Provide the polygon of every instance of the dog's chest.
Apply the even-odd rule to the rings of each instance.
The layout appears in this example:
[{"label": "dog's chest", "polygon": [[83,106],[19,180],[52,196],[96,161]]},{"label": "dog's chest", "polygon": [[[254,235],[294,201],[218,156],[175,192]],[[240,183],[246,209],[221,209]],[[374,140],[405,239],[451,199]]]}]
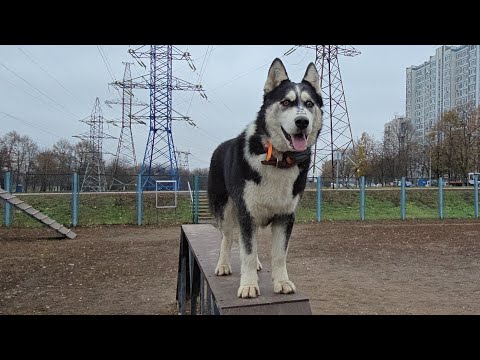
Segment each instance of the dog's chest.
[{"label": "dog's chest", "polygon": [[298,167],[287,169],[278,169],[264,164],[260,170],[261,180],[258,185],[253,181],[246,181],[244,191],[244,198],[247,209],[256,223],[261,226],[275,215],[282,214],[289,214],[294,212],[299,200],[299,195],[293,196],[293,186],[298,177],[299,173]]}]

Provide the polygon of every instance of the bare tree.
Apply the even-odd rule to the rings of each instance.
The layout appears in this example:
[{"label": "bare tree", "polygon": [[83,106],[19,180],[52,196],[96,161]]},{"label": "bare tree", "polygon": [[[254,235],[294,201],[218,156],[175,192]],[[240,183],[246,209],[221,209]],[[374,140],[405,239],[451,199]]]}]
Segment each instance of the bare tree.
[{"label": "bare tree", "polygon": [[384,144],[383,148],[385,153],[384,157],[390,162],[387,171],[391,178],[399,178],[403,176],[412,177],[416,174],[418,166],[418,158],[417,158],[419,146],[415,138],[415,134],[413,125],[410,119],[400,118],[391,125],[389,131],[384,133]]},{"label": "bare tree", "polygon": [[36,163],[35,168],[36,174],[33,180],[32,186],[34,191],[36,191],[38,186],[39,186],[38,190],[43,192],[47,191],[52,190],[55,185],[55,174],[58,170],[59,164],[59,160],[56,156],[55,152],[49,149],[47,149],[38,153],[36,159]]},{"label": "bare tree", "polygon": [[15,131],[11,131],[5,135],[3,139],[3,150],[6,155],[6,165],[12,172],[12,180],[13,184],[22,184],[24,179],[25,175],[31,171],[34,165],[35,157],[38,151],[38,147],[30,137],[21,135]]},{"label": "bare tree", "polygon": [[58,162],[57,168],[55,171],[59,173],[65,174],[73,172],[75,167],[75,146],[66,139],[61,139],[56,142],[53,146],[53,152]]}]

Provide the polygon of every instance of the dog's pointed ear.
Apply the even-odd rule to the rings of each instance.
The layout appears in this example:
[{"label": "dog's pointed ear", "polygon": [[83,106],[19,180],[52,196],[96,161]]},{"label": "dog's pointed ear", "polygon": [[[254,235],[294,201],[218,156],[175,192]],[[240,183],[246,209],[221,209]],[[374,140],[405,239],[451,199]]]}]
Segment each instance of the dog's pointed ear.
[{"label": "dog's pointed ear", "polygon": [[304,76],[303,81],[307,82],[314,87],[315,91],[319,94],[321,93],[320,88],[320,78],[317,70],[314,64],[310,63],[307,68]]},{"label": "dog's pointed ear", "polygon": [[281,82],[285,80],[289,80],[286,70],[282,62],[278,57],[272,63],[269,70],[267,80],[264,87],[264,95],[270,92],[278,86]]}]

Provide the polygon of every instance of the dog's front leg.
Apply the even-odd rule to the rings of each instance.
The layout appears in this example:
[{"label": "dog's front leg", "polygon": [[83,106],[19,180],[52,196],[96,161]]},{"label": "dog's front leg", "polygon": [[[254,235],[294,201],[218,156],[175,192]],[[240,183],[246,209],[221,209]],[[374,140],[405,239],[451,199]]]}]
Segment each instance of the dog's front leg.
[{"label": "dog's front leg", "polygon": [[240,249],[241,273],[240,286],[237,293],[238,297],[245,298],[254,298],[261,294],[258,286],[257,263],[257,252],[256,231],[256,227],[251,217],[248,213],[244,213],[240,216],[239,214],[240,235],[239,244]]},{"label": "dog's front leg", "polygon": [[286,260],[288,249],[288,245],[295,218],[293,213],[289,215],[276,216],[272,222],[272,250],[271,254],[272,260],[272,277],[274,284],[274,293],[292,293],[296,291],[295,285],[289,279],[286,266]]}]

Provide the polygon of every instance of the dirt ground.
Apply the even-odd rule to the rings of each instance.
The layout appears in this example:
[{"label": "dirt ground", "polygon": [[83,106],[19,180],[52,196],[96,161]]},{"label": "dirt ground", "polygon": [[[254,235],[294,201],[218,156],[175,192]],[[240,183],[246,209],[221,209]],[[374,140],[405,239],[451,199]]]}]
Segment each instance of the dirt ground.
[{"label": "dirt ground", "polygon": [[[292,234],[288,264],[290,277],[297,287],[309,297],[314,314],[480,314],[480,221],[427,221],[386,222],[341,222],[314,224],[296,224]],[[59,239],[56,234],[47,229],[0,229],[0,314],[176,314],[175,292],[178,260],[179,226],[163,227],[104,226],[92,228],[77,228],[78,237],[73,240]],[[269,262],[270,235],[267,228],[259,233],[260,261]]]}]

